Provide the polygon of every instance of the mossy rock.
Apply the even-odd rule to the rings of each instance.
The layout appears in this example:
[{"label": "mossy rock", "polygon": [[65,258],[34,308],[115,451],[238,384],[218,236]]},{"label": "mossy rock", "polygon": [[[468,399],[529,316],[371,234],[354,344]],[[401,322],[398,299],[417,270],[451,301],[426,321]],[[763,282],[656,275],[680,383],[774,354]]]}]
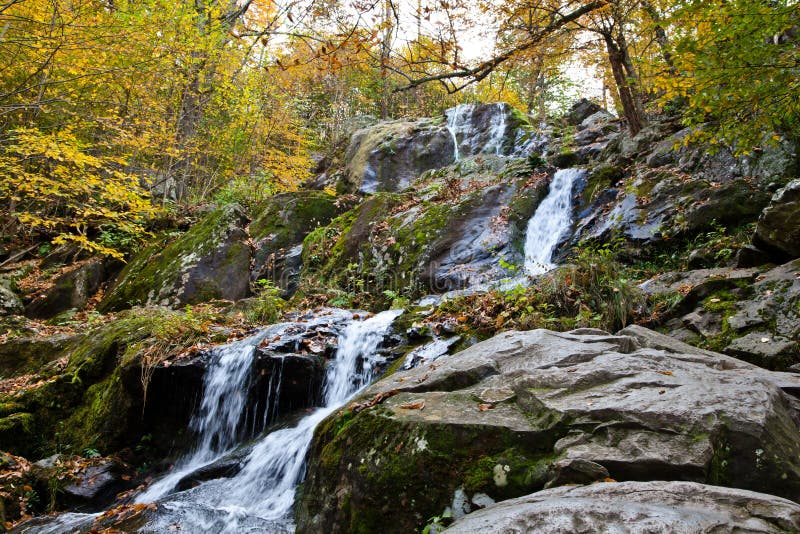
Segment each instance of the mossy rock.
[{"label": "mossy rock", "polygon": [[528,220],[547,193],[548,181],[536,175],[525,159],[507,159],[494,156],[475,156],[445,168],[425,173],[414,184],[414,189],[400,194],[378,193],[365,200],[361,205],[311,233],[304,242],[303,258],[306,274],[301,290],[320,282],[350,294],[357,292],[379,296],[387,290],[407,298],[457,289],[471,284],[504,278],[511,275],[503,265],[521,263],[524,236]]},{"label": "mossy rock", "polygon": [[237,205],[230,205],[213,211],[187,232],[172,243],[157,242],[140,253],[131,260],[119,276],[113,288],[100,303],[98,309],[103,312],[125,309],[137,305],[159,305],[177,307],[218,299],[235,300],[247,297],[250,291],[249,279],[251,251],[247,229],[248,219],[243,209]]},{"label": "mossy rock", "polygon": [[[52,366],[39,368],[39,384],[21,391],[0,396],[0,416],[5,423],[0,428],[0,445],[13,453],[29,457],[47,456],[57,449],[79,451],[89,447],[108,452],[116,451],[137,442],[148,430],[143,419],[142,351],[153,341],[155,333],[170,315],[180,321],[181,313],[155,309],[125,312],[114,321],[97,327],[84,334],[64,340],[56,338],[51,345],[55,347],[48,358],[67,358],[66,366],[62,369]],[[191,404],[194,399],[188,398],[186,402]]]},{"label": "mossy rock", "polygon": [[276,268],[290,247],[301,244],[306,236],[320,226],[328,225],[332,219],[353,205],[344,198],[339,198],[322,191],[298,191],[278,194],[268,199],[257,211],[249,228],[251,239],[256,243],[251,276],[252,281],[264,278],[280,283],[283,278]]},{"label": "mossy rock", "polygon": [[[298,515],[298,529],[304,532],[322,532],[331,524],[335,532],[414,532],[422,528],[430,517],[441,515],[457,489],[462,487],[472,494],[480,491],[499,499],[520,496],[541,489],[547,480],[547,468],[554,456],[545,449],[553,443],[545,439],[538,444],[532,434],[516,432],[507,428],[476,425],[454,425],[419,419],[411,422],[395,418],[392,413],[400,404],[414,400],[407,395],[400,395],[388,408],[381,407],[356,414],[349,412],[328,419],[316,430],[311,455],[310,475],[303,486]],[[330,481],[334,481],[337,505],[333,506],[327,491]],[[473,410],[475,402],[467,397],[462,400]],[[498,478],[497,465],[503,473]]]}]

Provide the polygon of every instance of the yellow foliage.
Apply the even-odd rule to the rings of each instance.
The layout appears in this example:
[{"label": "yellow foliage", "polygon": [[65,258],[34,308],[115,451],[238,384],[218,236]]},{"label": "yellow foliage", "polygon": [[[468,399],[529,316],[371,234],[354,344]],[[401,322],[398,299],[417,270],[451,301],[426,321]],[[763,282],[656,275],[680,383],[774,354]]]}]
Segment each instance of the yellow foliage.
[{"label": "yellow foliage", "polygon": [[29,231],[53,237],[53,242],[57,244],[72,242],[90,251],[122,259],[122,252],[98,239],[105,232],[115,232],[136,240],[147,235],[144,224],[158,211],[150,201],[149,196],[140,186],[138,178],[120,170],[120,159],[92,155],[71,131],[67,130],[46,133],[30,128],[19,128],[7,134],[7,140],[0,149],[0,202],[11,216]]}]

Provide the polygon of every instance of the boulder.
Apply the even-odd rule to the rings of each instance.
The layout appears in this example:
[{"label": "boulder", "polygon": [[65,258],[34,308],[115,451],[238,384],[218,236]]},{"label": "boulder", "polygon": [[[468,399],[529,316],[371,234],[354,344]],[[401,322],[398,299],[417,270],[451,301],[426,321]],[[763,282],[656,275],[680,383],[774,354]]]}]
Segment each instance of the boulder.
[{"label": "boulder", "polygon": [[23,310],[23,303],[15,290],[12,281],[4,277],[0,277],[0,316],[9,315],[15,315],[21,313]]},{"label": "boulder", "polygon": [[39,294],[25,307],[25,316],[42,319],[50,318],[70,309],[82,309],[100,288],[107,278],[108,270],[103,261],[95,259],[84,263],[78,267],[67,272],[58,277],[50,287]]},{"label": "boulder", "polygon": [[573,125],[578,125],[590,117],[600,112],[604,111],[600,105],[585,98],[583,98],[573,104],[570,109],[564,117],[567,123]]},{"label": "boulder", "polygon": [[404,189],[414,179],[425,170],[437,168],[452,162],[454,158],[454,148],[452,139],[441,120],[427,120],[415,121],[397,121],[385,122],[354,132],[345,155],[345,181],[344,192],[355,192],[370,193],[378,191],[398,191]]},{"label": "boulder", "polygon": [[770,493],[792,499],[800,499],[800,404],[794,396],[800,391],[800,375],[768,371],[725,355],[691,349],[675,344],[673,339],[648,331],[648,348],[633,335],[609,335],[592,329],[563,333],[538,330],[526,332],[507,332],[431,364],[394,374],[370,387],[346,409],[318,426],[311,449],[307,478],[298,509],[298,531],[323,532],[370,530],[404,533],[422,527],[427,518],[442,514],[459,487],[469,496],[484,494],[495,500],[521,496],[561,482],[584,482],[606,475],[616,480],[681,480],[717,484]]},{"label": "boulder", "polygon": [[60,499],[64,505],[70,508],[78,508],[84,511],[99,511],[113,502],[119,492],[132,488],[135,471],[129,466],[118,460],[111,458],[105,458],[92,462],[92,464],[77,472],[61,490],[62,494]]},{"label": "boulder", "polygon": [[243,209],[237,205],[231,205],[212,211],[186,233],[170,244],[159,243],[144,250],[131,260],[120,274],[113,287],[97,308],[103,312],[119,310],[138,305],[159,305],[171,307],[179,307],[217,299],[236,300],[247,297],[250,292],[250,268],[251,248],[246,228],[249,220]]},{"label": "boulder", "polygon": [[488,532],[545,532],[553,534],[572,534],[576,532],[624,532],[642,534],[654,532],[674,534],[701,534],[742,532],[779,533],[800,531],[800,505],[792,501],[761,493],[688,482],[659,482],[642,482],[603,483],[580,487],[561,487],[498,503],[470,514],[453,524],[446,532],[465,534],[482,534]]},{"label": "boulder", "polygon": [[757,224],[755,236],[755,244],[764,249],[773,252],[776,259],[788,259],[800,257],[800,178],[792,181],[774,195],[768,206],[763,212]]}]

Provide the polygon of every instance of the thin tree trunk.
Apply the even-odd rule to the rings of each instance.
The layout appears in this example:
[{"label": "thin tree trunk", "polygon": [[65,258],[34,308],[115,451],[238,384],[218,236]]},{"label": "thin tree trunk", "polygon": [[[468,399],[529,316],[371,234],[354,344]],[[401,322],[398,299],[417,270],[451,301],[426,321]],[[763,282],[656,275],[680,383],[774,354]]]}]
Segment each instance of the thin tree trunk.
[{"label": "thin tree trunk", "polygon": [[643,119],[638,109],[633,91],[626,76],[623,54],[610,34],[603,34],[606,45],[610,64],[617,89],[625,120],[632,135],[636,135],[643,128]]}]

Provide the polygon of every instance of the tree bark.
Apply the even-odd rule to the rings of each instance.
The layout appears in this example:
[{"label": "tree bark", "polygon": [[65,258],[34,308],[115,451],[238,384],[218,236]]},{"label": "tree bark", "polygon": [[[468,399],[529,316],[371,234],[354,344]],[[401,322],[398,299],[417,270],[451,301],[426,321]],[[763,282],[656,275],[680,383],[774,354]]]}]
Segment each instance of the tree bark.
[{"label": "tree bark", "polygon": [[610,34],[602,34],[606,44],[609,60],[622,108],[624,118],[632,135],[636,135],[642,129],[644,122],[639,106],[637,106],[634,91],[630,84],[625,72],[624,59],[624,55],[615,41]]}]

